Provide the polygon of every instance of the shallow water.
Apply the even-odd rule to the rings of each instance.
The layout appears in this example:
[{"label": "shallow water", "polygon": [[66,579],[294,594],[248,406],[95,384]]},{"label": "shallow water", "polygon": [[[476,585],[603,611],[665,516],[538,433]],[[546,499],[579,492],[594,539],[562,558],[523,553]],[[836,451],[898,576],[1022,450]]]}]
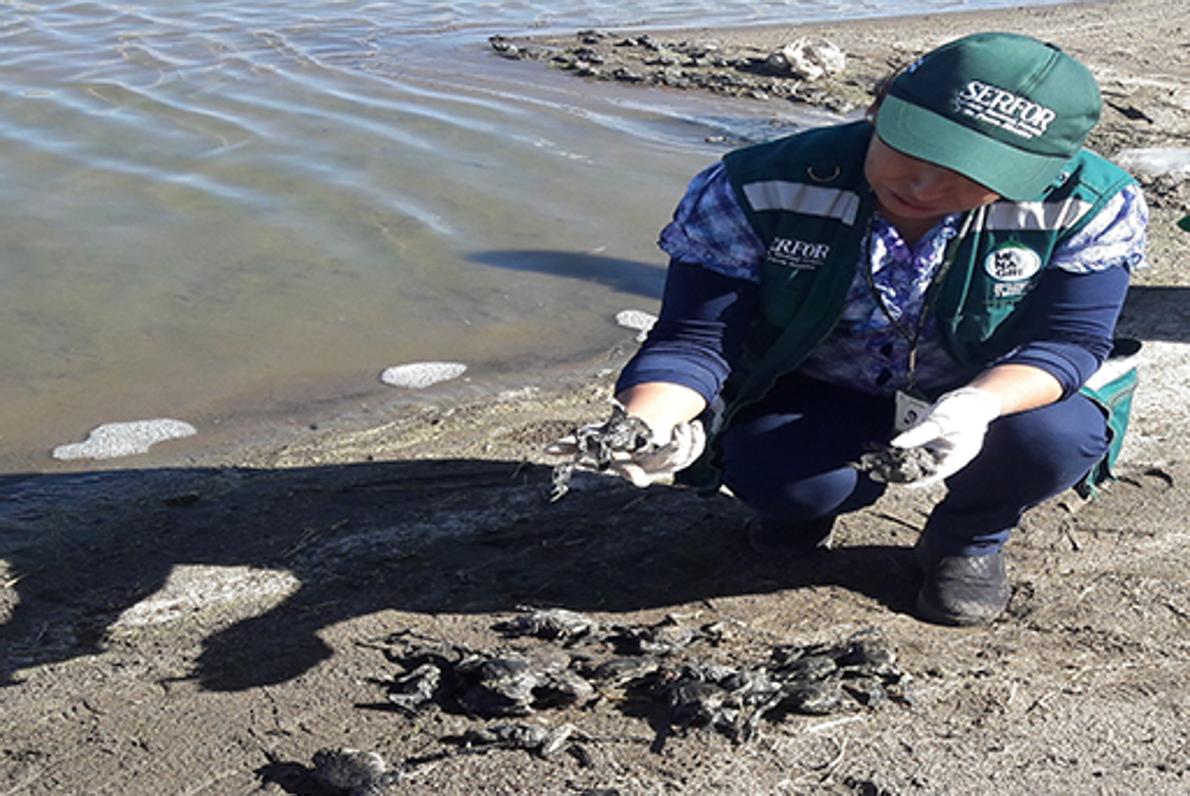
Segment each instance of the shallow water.
[{"label": "shallow water", "polygon": [[104,423],[170,416],[195,425],[199,441],[222,428],[250,429],[391,401],[396,393],[378,378],[391,365],[427,360],[465,363],[471,383],[515,382],[515,373],[588,360],[632,337],[614,321],[622,309],[654,310],[664,271],[654,241],[687,177],[722,150],[703,141],[712,132],[767,129],[771,107],[590,83],[491,54],[486,35],[615,26],[713,25],[1007,5],[1001,2],[543,2],[309,0],[25,3],[0,1],[0,61],[7,77],[0,89],[0,269],[6,289],[0,293],[0,469],[58,469],[49,452]]}]

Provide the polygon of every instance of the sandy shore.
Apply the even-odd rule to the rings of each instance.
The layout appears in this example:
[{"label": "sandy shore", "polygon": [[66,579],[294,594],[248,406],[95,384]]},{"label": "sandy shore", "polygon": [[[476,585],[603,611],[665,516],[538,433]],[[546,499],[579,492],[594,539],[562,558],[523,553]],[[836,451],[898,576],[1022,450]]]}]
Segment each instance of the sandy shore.
[{"label": "sandy shore", "polygon": [[[1121,481],[1090,504],[1065,495],[1032,511],[1009,547],[1014,594],[1007,617],[988,629],[954,630],[923,625],[909,615],[916,584],[908,550],[935,495],[892,493],[871,509],[842,518],[837,551],[802,562],[763,560],[741,542],[747,512],[726,497],[705,500],[662,486],[643,491],[598,477],[580,477],[562,502],[544,500],[550,469],[539,448],[563,430],[605,414],[611,372],[574,375],[566,384],[410,411],[374,429],[313,430],[303,438],[150,469],[9,479],[0,488],[0,794],[339,793],[314,779],[311,759],[319,748],[349,746],[375,752],[404,774],[391,790],[402,793],[1184,793],[1190,786],[1190,579],[1183,564],[1188,538],[1185,386],[1190,380],[1186,236],[1173,226],[1187,206],[1185,180],[1159,176],[1144,180],[1153,205],[1152,267],[1138,276],[1121,327],[1148,344]],[[666,706],[609,686],[578,705],[500,719],[469,715],[445,694],[411,718],[388,701],[407,672],[399,653],[409,642],[555,662],[566,649],[549,641],[505,638],[491,627],[524,605],[566,607],[611,624],[671,622],[678,627],[718,629],[673,659],[744,668],[783,644],[838,641],[871,627],[898,653],[897,666],[912,678],[911,697],[819,716],[792,714],[759,724],[759,738],[737,745],[712,728],[683,728]],[[764,54],[799,35],[822,35],[847,52],[851,71],[816,89],[825,103],[856,102],[877,74],[950,37],[980,29],[1021,30],[1054,40],[1089,64],[1103,83],[1109,107],[1095,145],[1110,155],[1129,147],[1190,147],[1190,35],[1165,3],[1135,1],[808,26],[650,34],[665,47],[702,41],[735,58]],[[466,733],[504,722],[574,728],[557,753],[460,745]],[[518,47],[557,52],[575,41],[519,42]],[[625,57],[624,68],[645,71],[644,58]],[[545,66],[526,56],[525,80]],[[597,661],[612,651],[592,646],[582,651]],[[775,114],[786,100],[768,91]]]}]

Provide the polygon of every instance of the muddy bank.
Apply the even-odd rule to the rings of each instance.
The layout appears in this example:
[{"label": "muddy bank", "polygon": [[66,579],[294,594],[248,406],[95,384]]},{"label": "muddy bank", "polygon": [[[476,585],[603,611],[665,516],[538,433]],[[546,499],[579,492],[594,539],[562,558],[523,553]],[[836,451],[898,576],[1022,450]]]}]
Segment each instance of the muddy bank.
[{"label": "muddy bank", "polygon": [[[315,778],[314,753],[343,746],[376,753],[400,776],[394,793],[697,793],[1060,792],[1080,790],[1175,792],[1185,784],[1190,583],[1181,564],[1187,465],[1132,462],[1115,488],[1091,504],[1065,498],[1033,511],[1009,549],[1014,592],[1008,616],[991,628],[965,631],[923,625],[911,616],[916,579],[910,549],[931,497],[893,492],[873,508],[841,520],[835,550],[816,558],[783,561],[756,555],[743,540],[747,512],[725,496],[704,500],[663,486],[641,491],[618,481],[578,474],[564,499],[549,503],[550,467],[535,451],[541,442],[605,409],[605,382],[583,391],[438,410],[391,426],[260,454],[255,464],[111,472],[88,483],[57,475],[7,484],[6,543],[20,527],[23,545],[6,544],[0,785],[19,793],[332,793]],[[701,669],[744,671],[782,646],[840,644],[862,632],[878,631],[913,686],[911,701],[854,702],[826,716],[789,710],[758,719],[756,737],[742,743],[701,722],[668,722],[656,704],[604,687],[605,697],[541,708],[524,717],[493,717],[445,703],[409,714],[392,700],[409,686],[410,642],[534,660],[585,655],[600,666],[611,650],[508,636],[497,628],[525,606],[567,608],[606,625],[716,629],[691,648]],[[502,743],[478,748],[512,721],[567,736],[562,752],[548,755]]]}]

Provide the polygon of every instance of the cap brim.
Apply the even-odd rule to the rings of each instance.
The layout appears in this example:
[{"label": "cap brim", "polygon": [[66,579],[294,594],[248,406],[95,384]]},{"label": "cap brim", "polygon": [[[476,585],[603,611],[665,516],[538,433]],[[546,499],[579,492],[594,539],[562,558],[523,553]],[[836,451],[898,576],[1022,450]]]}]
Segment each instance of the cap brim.
[{"label": "cap brim", "polygon": [[950,169],[983,185],[1009,200],[1020,201],[1037,197],[1053,184],[1069,159],[1026,152],[992,138],[931,111],[887,95],[882,102],[876,118],[876,130],[882,140],[891,147],[907,155]]}]

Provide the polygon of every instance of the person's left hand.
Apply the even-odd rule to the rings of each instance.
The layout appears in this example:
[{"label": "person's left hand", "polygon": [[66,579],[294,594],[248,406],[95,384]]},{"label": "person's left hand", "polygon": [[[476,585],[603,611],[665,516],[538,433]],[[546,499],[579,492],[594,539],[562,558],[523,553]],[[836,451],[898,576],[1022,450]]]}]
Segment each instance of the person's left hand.
[{"label": "person's left hand", "polygon": [[998,396],[987,390],[974,387],[964,387],[941,396],[930,408],[922,420],[893,439],[891,445],[898,448],[924,447],[933,454],[936,464],[934,474],[906,484],[913,488],[921,488],[943,481],[970,463],[979,454],[989,424],[1002,414],[1002,403]]},{"label": "person's left hand", "polygon": [[[698,419],[674,425],[667,436],[653,431],[653,443],[647,448],[631,454],[617,452],[609,469],[639,488],[670,478],[677,472],[691,465],[703,452],[707,441],[702,424]],[[665,439],[665,443],[659,443],[658,439]]]}]

